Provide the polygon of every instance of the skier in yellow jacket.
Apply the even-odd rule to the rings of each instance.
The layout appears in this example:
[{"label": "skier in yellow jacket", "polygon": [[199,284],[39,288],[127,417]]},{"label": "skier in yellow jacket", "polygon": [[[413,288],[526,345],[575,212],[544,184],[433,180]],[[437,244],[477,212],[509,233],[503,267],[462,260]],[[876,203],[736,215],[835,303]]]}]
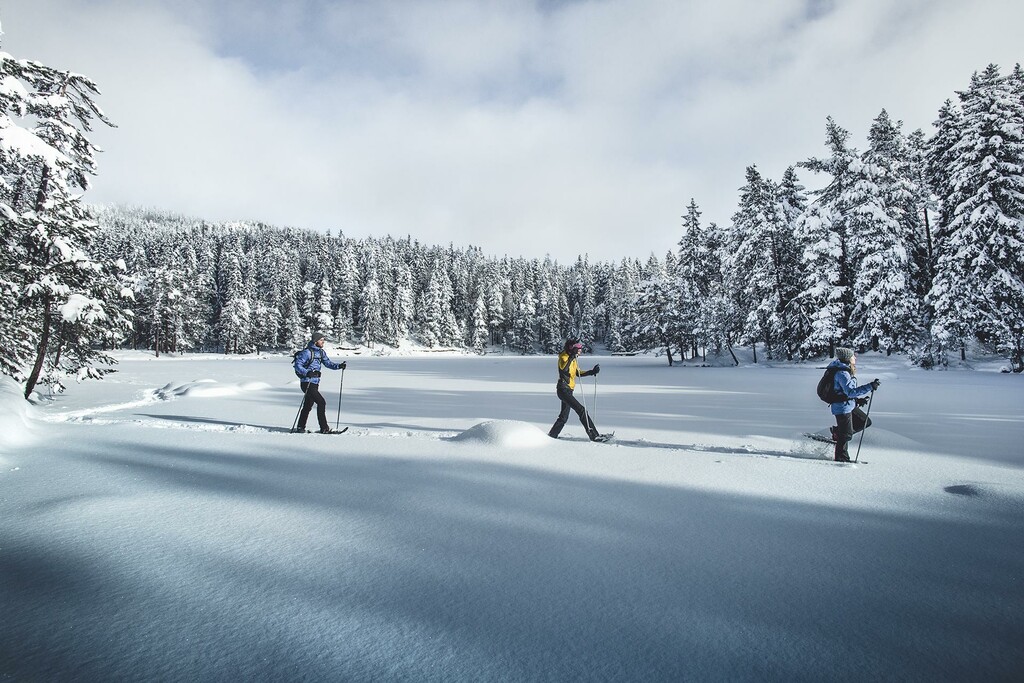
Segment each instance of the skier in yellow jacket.
[{"label": "skier in yellow jacket", "polygon": [[557,438],[568,419],[570,409],[577,413],[589,437],[593,441],[607,440],[605,436],[600,434],[590,417],[586,409],[573,395],[577,377],[596,375],[600,372],[600,364],[595,365],[590,371],[579,372],[577,359],[583,348],[580,342],[570,338],[565,344],[563,351],[558,358],[558,381],[556,387],[556,393],[561,402],[561,410],[549,433],[552,438]]}]

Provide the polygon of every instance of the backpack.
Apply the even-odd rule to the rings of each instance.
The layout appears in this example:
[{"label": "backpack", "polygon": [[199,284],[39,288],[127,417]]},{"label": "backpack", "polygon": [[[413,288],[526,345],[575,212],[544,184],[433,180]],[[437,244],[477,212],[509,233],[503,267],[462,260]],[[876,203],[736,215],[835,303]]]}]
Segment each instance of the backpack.
[{"label": "backpack", "polygon": [[819,381],[816,389],[818,397],[826,403],[832,404],[849,400],[847,396],[835,390],[835,375],[842,368],[834,367],[828,367],[825,371],[822,377]]}]

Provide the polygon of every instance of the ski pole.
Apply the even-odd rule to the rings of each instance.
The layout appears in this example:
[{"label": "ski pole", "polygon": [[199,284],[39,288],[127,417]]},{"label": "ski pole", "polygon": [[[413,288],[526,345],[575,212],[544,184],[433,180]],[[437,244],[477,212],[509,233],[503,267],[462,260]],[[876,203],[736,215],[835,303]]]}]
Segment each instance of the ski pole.
[{"label": "ski pole", "polygon": [[336,425],[335,429],[338,430],[340,423],[340,417],[342,400],[343,386],[345,368],[343,367],[341,371],[341,376],[339,390],[339,400],[336,421]]},{"label": "ski pole", "polygon": [[865,423],[864,427],[861,432],[861,437],[858,446],[856,455],[854,460],[855,464],[859,459],[859,453],[863,442],[864,434],[868,426],[869,422],[868,418],[870,414],[870,411],[873,398],[874,390],[870,393],[867,409],[865,415]]},{"label": "ski pole", "polygon": [[586,403],[585,392],[585,388],[581,385],[583,385],[581,376],[577,375],[577,380],[580,385],[580,396],[581,396],[584,409],[584,413],[586,417],[586,423],[585,427],[588,433],[588,438],[590,435],[591,429],[594,425],[590,415],[590,413]]},{"label": "ski pole", "polygon": [[305,391],[303,388],[303,396],[300,402],[299,408],[293,421],[293,424],[290,432],[294,433],[296,429],[298,419],[304,405],[306,396],[305,395]]},{"label": "ski pole", "polygon": [[597,375],[594,375],[594,394],[593,398],[594,410],[594,415],[597,415],[598,391],[597,392],[598,386],[598,380]]}]

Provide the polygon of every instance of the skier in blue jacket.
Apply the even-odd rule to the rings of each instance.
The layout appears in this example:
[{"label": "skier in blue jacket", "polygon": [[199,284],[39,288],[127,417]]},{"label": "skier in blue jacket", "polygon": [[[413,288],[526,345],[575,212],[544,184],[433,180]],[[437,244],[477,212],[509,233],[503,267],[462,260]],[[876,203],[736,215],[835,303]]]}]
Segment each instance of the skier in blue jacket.
[{"label": "skier in blue jacket", "polygon": [[833,390],[839,395],[844,396],[845,400],[831,403],[831,412],[835,417],[837,425],[831,429],[835,446],[835,461],[849,462],[848,444],[856,433],[869,426],[871,421],[859,406],[868,401],[864,397],[879,388],[880,380],[876,378],[872,382],[862,385],[856,384],[856,355],[852,349],[840,347],[835,350],[836,359],[827,367],[838,368],[834,376]]},{"label": "skier in blue jacket", "polygon": [[320,380],[322,366],[335,370],[340,369],[344,370],[347,366],[346,362],[336,363],[331,360],[323,349],[326,338],[321,332],[313,333],[307,346],[295,355],[293,366],[296,375],[300,380],[300,387],[305,396],[299,416],[297,426],[294,431],[306,434],[306,422],[313,405],[317,405],[317,417],[320,429],[319,433],[326,434],[333,433],[326,418],[326,400],[320,393],[318,387]]}]

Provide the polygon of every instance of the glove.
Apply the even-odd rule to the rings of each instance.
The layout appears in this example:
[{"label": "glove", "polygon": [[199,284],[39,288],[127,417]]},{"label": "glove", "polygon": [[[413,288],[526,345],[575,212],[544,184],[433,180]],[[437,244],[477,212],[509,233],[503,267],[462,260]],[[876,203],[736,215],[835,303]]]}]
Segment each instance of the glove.
[{"label": "glove", "polygon": [[870,384],[872,388],[872,392],[878,389],[880,385],[880,380],[876,377]]},{"label": "glove", "polygon": [[859,406],[863,406],[867,404],[868,403],[868,399],[864,398],[859,398],[857,399],[856,400],[856,405]]},{"label": "glove", "polygon": [[600,365],[596,364],[593,368],[591,372],[592,375],[596,375],[599,373],[600,369]]},{"label": "glove", "polygon": [[347,367],[347,362],[343,361],[340,364],[340,368],[341,370],[345,370]]},{"label": "glove", "polygon": [[313,378],[318,377],[322,374],[321,373],[317,371],[310,370],[305,373],[305,377],[308,378]]}]

